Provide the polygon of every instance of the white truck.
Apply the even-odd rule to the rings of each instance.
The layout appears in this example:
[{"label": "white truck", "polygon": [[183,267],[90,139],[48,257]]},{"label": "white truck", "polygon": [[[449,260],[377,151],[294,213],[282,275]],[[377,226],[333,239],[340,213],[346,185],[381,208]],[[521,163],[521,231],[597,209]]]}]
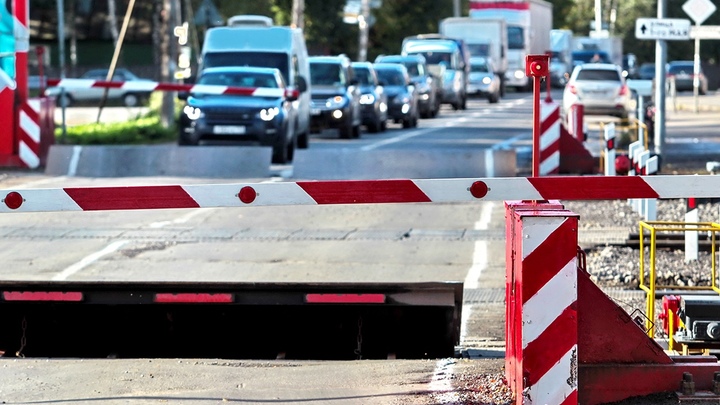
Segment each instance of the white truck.
[{"label": "white truck", "polygon": [[450,17],[442,20],[439,25],[439,34],[453,38],[462,39],[467,46],[471,57],[482,57],[489,58],[492,62],[493,71],[501,78],[501,94],[504,95],[505,83],[505,77],[508,67],[508,51],[507,28],[504,18],[486,18]]},{"label": "white truck", "polygon": [[500,18],[505,20],[507,27],[508,49],[508,69],[505,76],[507,85],[520,90],[529,90],[532,86],[531,78],[526,77],[525,72],[526,56],[530,54],[544,54],[550,50],[549,40],[553,17],[552,13],[553,7],[551,3],[543,0],[507,0],[503,1],[489,0],[471,0],[469,14],[471,18],[485,19],[490,18]]}]

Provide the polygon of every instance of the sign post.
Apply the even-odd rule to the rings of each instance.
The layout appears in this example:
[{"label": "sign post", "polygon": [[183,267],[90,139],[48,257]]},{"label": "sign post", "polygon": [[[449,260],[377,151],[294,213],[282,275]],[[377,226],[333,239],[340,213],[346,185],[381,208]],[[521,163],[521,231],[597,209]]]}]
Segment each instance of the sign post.
[{"label": "sign post", "polygon": [[[694,20],[696,25],[696,29],[716,10],[716,6],[709,0],[689,0],[684,3],[682,7],[686,14]],[[699,89],[700,59],[700,38],[695,35],[694,67],[693,81],[694,107],[695,114],[699,112],[699,101],[698,97]]]}]

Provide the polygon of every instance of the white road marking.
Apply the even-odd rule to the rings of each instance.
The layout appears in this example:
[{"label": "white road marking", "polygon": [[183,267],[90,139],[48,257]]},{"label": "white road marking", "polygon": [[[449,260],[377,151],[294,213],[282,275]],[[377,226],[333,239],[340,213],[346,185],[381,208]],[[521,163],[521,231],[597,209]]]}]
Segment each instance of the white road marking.
[{"label": "white road marking", "polygon": [[82,259],[78,262],[68,267],[58,274],[53,277],[52,280],[57,281],[65,280],[69,277],[103,257],[118,250],[130,241],[124,240],[120,240],[112,243],[103,249],[97,252],[91,254]]}]

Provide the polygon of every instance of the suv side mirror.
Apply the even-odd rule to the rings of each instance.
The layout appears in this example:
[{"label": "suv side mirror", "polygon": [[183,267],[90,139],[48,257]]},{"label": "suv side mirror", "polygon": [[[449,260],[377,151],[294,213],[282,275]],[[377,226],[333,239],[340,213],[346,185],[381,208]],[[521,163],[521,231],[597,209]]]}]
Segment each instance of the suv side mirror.
[{"label": "suv side mirror", "polygon": [[177,98],[180,100],[187,100],[188,96],[189,96],[189,92],[187,91],[179,91],[177,94]]},{"label": "suv side mirror", "polygon": [[357,86],[359,83],[360,82],[356,79],[354,78],[350,80],[349,85],[353,86]]}]

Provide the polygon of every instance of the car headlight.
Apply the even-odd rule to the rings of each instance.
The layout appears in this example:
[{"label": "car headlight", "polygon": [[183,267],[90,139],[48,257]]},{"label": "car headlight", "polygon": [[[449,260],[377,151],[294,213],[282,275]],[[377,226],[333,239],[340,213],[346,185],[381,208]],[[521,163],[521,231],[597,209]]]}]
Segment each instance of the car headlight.
[{"label": "car headlight", "polygon": [[368,105],[369,104],[373,104],[375,101],[375,97],[371,94],[362,94],[360,98],[360,104]]},{"label": "car headlight", "polygon": [[205,115],[204,114],[200,108],[194,107],[187,105],[183,108],[183,113],[191,120],[196,120],[200,118]]},{"label": "car headlight", "polygon": [[260,118],[264,121],[270,121],[280,114],[280,109],[277,107],[271,107],[273,108],[262,109],[259,114]]},{"label": "car headlight", "polygon": [[514,73],[514,77],[517,79],[521,79],[526,77],[525,72],[522,70],[517,70]]},{"label": "car headlight", "polygon": [[344,97],[340,96],[335,96],[326,100],[326,107],[331,108],[342,108],[346,104],[345,99]]},{"label": "car headlight", "polygon": [[487,77],[483,77],[482,82],[483,84],[487,85],[491,84],[492,80],[491,78],[486,76]]}]

